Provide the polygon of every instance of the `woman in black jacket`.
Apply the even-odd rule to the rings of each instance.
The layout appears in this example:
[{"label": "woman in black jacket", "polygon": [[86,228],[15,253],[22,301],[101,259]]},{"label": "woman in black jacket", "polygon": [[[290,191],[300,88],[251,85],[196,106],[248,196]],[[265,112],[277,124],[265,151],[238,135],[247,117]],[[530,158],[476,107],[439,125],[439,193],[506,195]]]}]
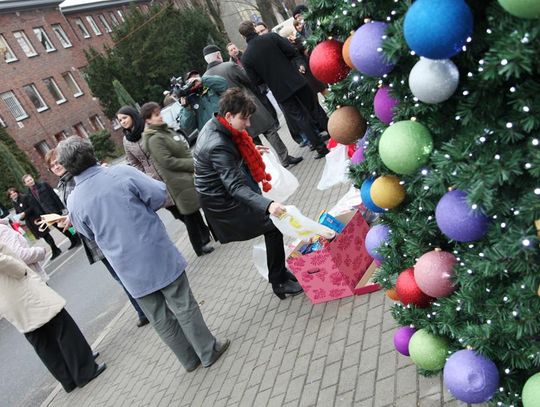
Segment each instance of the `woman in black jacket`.
[{"label": "woman in black jacket", "polygon": [[258,183],[266,190],[271,189],[270,178],[266,173],[261,154],[268,150],[262,146],[255,146],[246,129],[250,124],[250,117],[256,109],[254,102],[240,88],[233,88],[226,91],[220,100],[219,113],[204,126],[199,136],[194,150],[195,186],[209,224],[220,242],[245,241],[264,234],[267,252],[268,276],[274,292],[279,298],[284,299],[287,294],[294,295],[300,293],[302,289],[292,274],[286,269],[283,236],[270,220],[269,215],[279,216],[285,212],[284,206],[262,196]]}]

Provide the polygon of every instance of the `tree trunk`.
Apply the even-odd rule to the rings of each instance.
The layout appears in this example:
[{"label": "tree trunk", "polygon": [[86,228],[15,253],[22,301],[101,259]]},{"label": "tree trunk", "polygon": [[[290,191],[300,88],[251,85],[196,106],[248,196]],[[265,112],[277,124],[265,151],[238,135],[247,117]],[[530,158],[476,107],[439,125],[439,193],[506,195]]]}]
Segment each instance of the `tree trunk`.
[{"label": "tree trunk", "polygon": [[280,0],[272,0],[274,6],[277,10],[283,19],[286,20],[290,17],[287,11],[286,6],[284,6],[284,2],[283,2]]},{"label": "tree trunk", "polygon": [[271,0],[256,0],[257,8],[261,15],[263,22],[268,25],[270,29],[278,24],[276,17],[273,10]]},{"label": "tree trunk", "polygon": [[219,0],[205,0],[206,5],[210,15],[216,24],[218,29],[228,41],[229,38],[224,25],[223,21],[221,17],[220,5]]}]

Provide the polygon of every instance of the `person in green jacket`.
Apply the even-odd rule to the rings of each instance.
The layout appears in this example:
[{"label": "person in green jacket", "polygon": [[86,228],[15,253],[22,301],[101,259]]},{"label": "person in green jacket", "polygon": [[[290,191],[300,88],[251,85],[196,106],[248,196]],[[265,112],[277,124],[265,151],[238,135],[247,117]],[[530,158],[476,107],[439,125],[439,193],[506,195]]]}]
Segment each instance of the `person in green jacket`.
[{"label": "person in green jacket", "polygon": [[142,105],[140,114],[146,125],[142,135],[142,147],[153,159],[156,170],[165,183],[166,187],[181,215],[181,220],[185,223],[189,238],[193,248],[198,256],[210,253],[215,249],[210,245],[210,232],[201,215],[199,200],[194,185],[194,163],[188,144],[184,137],[170,130],[167,124],[161,116],[159,104],[152,102]]},{"label": "person in green jacket", "polygon": [[178,121],[180,126],[187,134],[191,134],[195,130],[201,130],[208,121],[213,117],[214,113],[218,111],[218,106],[220,97],[228,88],[226,80],[219,76],[214,76],[210,75],[202,77],[198,71],[189,71],[186,76],[186,83],[191,84],[190,91],[190,95],[186,97],[180,97],[180,103],[182,106],[178,116]]}]

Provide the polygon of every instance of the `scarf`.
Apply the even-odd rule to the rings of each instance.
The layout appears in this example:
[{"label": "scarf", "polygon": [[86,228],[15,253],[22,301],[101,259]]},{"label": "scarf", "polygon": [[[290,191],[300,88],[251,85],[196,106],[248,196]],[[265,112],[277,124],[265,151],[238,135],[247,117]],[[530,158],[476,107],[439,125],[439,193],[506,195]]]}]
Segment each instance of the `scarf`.
[{"label": "scarf", "polygon": [[271,180],[271,175],[265,172],[265,165],[260,153],[256,148],[253,140],[246,131],[240,131],[232,127],[224,117],[217,115],[216,117],[220,124],[222,124],[231,134],[233,140],[253,178],[258,183],[262,183],[262,188],[264,192],[270,191],[272,185],[268,182]]},{"label": "scarf", "polygon": [[136,109],[130,106],[123,106],[117,113],[127,115],[132,118],[133,123],[133,127],[129,129],[123,129],[124,135],[128,141],[133,142],[138,142],[141,138],[145,125],[144,121]]}]

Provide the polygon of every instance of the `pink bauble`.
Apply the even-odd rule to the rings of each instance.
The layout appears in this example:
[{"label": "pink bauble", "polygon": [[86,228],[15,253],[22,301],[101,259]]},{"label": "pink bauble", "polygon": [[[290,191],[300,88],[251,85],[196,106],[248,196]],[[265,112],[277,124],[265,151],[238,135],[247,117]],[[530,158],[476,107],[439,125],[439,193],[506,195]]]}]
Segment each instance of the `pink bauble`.
[{"label": "pink bauble", "polygon": [[393,117],[393,111],[394,107],[398,105],[398,100],[391,96],[388,87],[381,87],[375,95],[374,100],[374,110],[375,114],[383,123],[388,124],[392,123]]},{"label": "pink bauble", "polygon": [[357,149],[354,153],[351,158],[351,162],[354,166],[355,165],[359,164],[365,160],[363,146],[362,146],[358,148]]},{"label": "pink bauble", "polygon": [[450,295],[456,288],[452,280],[452,277],[454,273],[453,268],[457,261],[454,255],[445,251],[435,250],[424,254],[418,260],[414,268],[414,277],[417,284],[424,293],[432,297],[445,297]]}]

